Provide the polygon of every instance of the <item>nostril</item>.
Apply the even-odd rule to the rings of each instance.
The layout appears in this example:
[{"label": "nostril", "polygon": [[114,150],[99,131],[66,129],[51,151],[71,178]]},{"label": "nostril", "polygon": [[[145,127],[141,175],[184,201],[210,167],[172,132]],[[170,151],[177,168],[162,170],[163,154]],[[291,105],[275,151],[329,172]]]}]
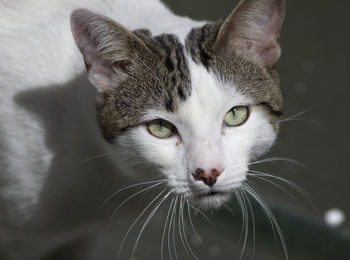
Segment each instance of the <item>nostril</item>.
[{"label": "nostril", "polygon": [[216,183],[217,179],[217,177],[223,172],[221,171],[220,171],[215,168],[214,168],[210,171],[206,172],[210,174],[206,174],[205,170],[204,170],[201,168],[197,168],[197,170],[192,174],[195,180],[199,181],[203,181],[204,183],[210,187],[211,187]]},{"label": "nostril", "polygon": [[195,173],[197,176],[205,173],[205,171],[203,169],[199,168],[198,167]]},{"label": "nostril", "polygon": [[195,180],[203,180],[205,182],[206,177],[207,179],[205,171],[203,169],[199,168],[197,168],[197,170],[191,175],[193,176]]},{"label": "nostril", "polygon": [[216,178],[217,177],[223,172],[221,171],[219,171],[215,168],[211,170],[211,176]]}]

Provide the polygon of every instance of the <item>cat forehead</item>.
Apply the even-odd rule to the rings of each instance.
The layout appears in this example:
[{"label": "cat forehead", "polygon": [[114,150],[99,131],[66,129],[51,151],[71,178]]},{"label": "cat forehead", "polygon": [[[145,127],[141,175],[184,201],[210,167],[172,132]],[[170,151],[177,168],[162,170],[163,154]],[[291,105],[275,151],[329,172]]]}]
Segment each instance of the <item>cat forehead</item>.
[{"label": "cat forehead", "polygon": [[[251,99],[238,91],[234,82],[227,82],[221,81],[219,77],[212,72],[207,70],[203,65],[196,63],[189,59],[188,62],[189,70],[191,74],[191,96],[185,101],[181,105],[178,109],[175,114],[180,120],[193,127],[193,130],[197,129],[198,134],[206,132],[204,129],[209,129],[212,127],[216,128],[216,124],[221,125],[224,116],[233,106],[247,105],[251,104]],[[193,126],[200,126],[198,128]]]},{"label": "cat forehead", "polygon": [[159,110],[149,110],[143,118],[144,121],[148,121],[157,118],[161,118],[166,119],[172,122],[182,123],[184,125],[191,126],[192,130],[196,130],[196,126],[200,126],[204,128],[214,125],[216,121],[220,124],[222,124],[222,118],[233,106],[248,105],[252,103],[251,99],[238,91],[234,83],[235,82],[223,82],[212,72],[208,71],[203,65],[197,64],[187,56],[187,65],[190,73],[191,87],[191,95],[180,103],[178,108],[172,112],[166,112]]}]

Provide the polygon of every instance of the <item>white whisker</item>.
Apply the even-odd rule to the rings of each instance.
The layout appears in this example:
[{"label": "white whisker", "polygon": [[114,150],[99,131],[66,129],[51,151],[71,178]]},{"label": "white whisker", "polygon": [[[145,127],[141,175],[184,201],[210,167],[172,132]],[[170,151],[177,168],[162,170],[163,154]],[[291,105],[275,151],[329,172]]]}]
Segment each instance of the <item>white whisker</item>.
[{"label": "white whisker", "polygon": [[[191,254],[195,259],[199,259],[198,258],[191,248],[191,247],[187,239],[187,236],[185,226],[184,216],[183,212],[184,210],[185,198],[183,197],[181,197],[179,212],[179,226],[181,222],[182,224],[181,223],[183,238],[184,242],[184,246],[187,253],[190,258],[191,258]],[[180,232],[181,234],[181,231]]]},{"label": "white whisker", "polygon": [[182,233],[181,220],[181,208],[183,197],[180,197],[179,205],[178,218],[178,230],[181,242],[188,256],[190,257],[190,255],[187,248],[185,243],[184,240]]},{"label": "white whisker", "polygon": [[111,152],[107,152],[105,153],[99,154],[86,159],[80,161],[75,164],[78,165],[86,163],[90,161],[104,157],[108,155],[109,155],[113,154]]},{"label": "white whisker", "polygon": [[249,176],[256,177],[273,184],[279,187],[286,192],[293,198],[295,197],[293,196],[279,185],[268,180],[265,178],[272,178],[280,181],[288,185],[293,188],[301,194],[308,202],[314,209],[318,209],[317,208],[312,201],[311,197],[306,191],[296,184],[289,180],[281,177],[266,173],[258,171],[250,170],[249,173],[250,173]]},{"label": "white whisker", "polygon": [[306,119],[302,119],[294,118],[296,119],[292,119],[284,120],[280,121],[281,124],[286,122],[299,121],[304,122],[313,123],[317,122],[314,120]]},{"label": "white whisker", "polygon": [[189,203],[190,208],[191,208],[195,210],[195,214],[198,213],[204,217],[204,219],[205,219],[212,225],[214,225],[212,221],[198,208]]},{"label": "white whisker", "polygon": [[143,225],[140,231],[133,248],[132,255],[131,259],[134,259],[134,257],[139,241],[144,230],[148,224],[159,208],[169,196],[173,193],[174,189],[173,189],[166,194],[162,200],[161,199],[150,213]]},{"label": "white whisker", "polygon": [[273,185],[274,186],[275,186],[284,192],[291,198],[295,200],[295,197],[287,190],[280,185],[272,181],[267,179],[262,176],[255,174],[248,173],[248,176],[254,177],[260,180],[262,180]]},{"label": "white whisker", "polygon": [[254,165],[263,163],[279,161],[283,161],[292,163],[298,166],[303,169],[309,173],[310,173],[306,166],[299,162],[295,160],[289,158],[279,157],[270,157],[272,158],[268,158],[253,162],[252,162],[247,165]]},{"label": "white whisker", "polygon": [[242,188],[238,188],[237,190],[234,190],[234,194],[240,207],[242,216],[242,225],[239,239],[237,245],[237,247],[242,239],[244,231],[244,223],[245,225],[244,221],[243,212],[243,207],[241,201],[240,194],[239,190]]},{"label": "white whisker", "polygon": [[313,110],[315,108],[310,108],[308,109],[307,109],[298,113],[288,117],[281,120],[280,121],[281,123],[289,121],[297,120],[304,121],[311,121],[313,120],[297,119],[297,117],[298,117]]},{"label": "white whisker", "polygon": [[[255,252],[256,240],[255,236],[256,238],[255,223],[255,217],[252,205],[251,204],[250,200],[248,196],[244,196],[247,201],[248,206],[250,210],[252,218],[252,222],[253,236],[253,251],[252,256],[253,254],[252,259],[256,258],[255,257]],[[243,189],[243,192],[245,195],[244,191]]]},{"label": "white whisker", "polygon": [[162,236],[161,245],[161,259],[163,260],[164,258],[164,240],[168,225],[167,226],[169,218],[171,210],[172,210],[172,207],[174,202],[174,198],[172,198],[172,200],[169,206],[168,212],[167,215],[165,222]]},{"label": "white whisker", "polygon": [[255,190],[253,187],[246,182],[245,182],[241,184],[243,185],[242,186],[246,192],[254,198],[259,204],[262,208],[265,214],[269,220],[274,233],[275,235],[275,230],[276,230],[279,236],[280,240],[285,256],[286,260],[290,259],[289,258],[288,255],[287,248],[282,231],[277,221],[272,212],[266,203],[261,197]]},{"label": "white whisker", "polygon": [[126,187],[124,187],[115,192],[108,197],[101,205],[98,209],[97,209],[95,214],[98,214],[99,211],[114,197],[121,192],[134,187],[141,186],[149,184],[158,183],[156,184],[164,183],[167,181],[165,180],[158,180],[154,181],[144,182],[141,183],[130,185]]},{"label": "white whisker", "polygon": [[186,199],[187,206],[187,210],[190,224],[193,231],[198,240],[203,247],[208,251],[208,247],[205,245],[197,232],[193,223],[192,220],[190,209],[189,201]]},{"label": "white whisker", "polygon": [[249,216],[247,210],[247,208],[240,189],[238,191],[237,189],[236,197],[241,209],[242,213],[242,228],[239,243],[242,238],[243,235],[243,243],[243,244],[239,260],[243,257],[247,242],[249,229]]},{"label": "white whisker", "polygon": [[144,209],[134,221],[124,236],[124,237],[119,248],[118,255],[117,259],[120,259],[120,255],[126,239],[128,236],[130,232],[135,225],[148,209],[167,189],[166,187],[165,189],[160,192]]},{"label": "white whisker", "polygon": [[173,218],[172,229],[172,233],[173,231],[172,236],[173,241],[172,245],[173,243],[173,248],[175,256],[175,259],[177,260],[179,259],[177,254],[176,243],[175,237],[176,227],[175,228],[176,224],[176,218],[177,206],[178,196],[175,201],[175,204],[173,214],[174,220]]},{"label": "white whisker", "polygon": [[223,204],[226,209],[235,217],[237,216],[233,210],[232,211],[231,207],[228,206],[226,202],[223,203],[225,204]]},{"label": "white whisker", "polygon": [[169,255],[171,260],[173,259],[171,247],[171,233],[173,229],[174,212],[175,210],[176,204],[178,197],[176,197],[174,202],[173,205],[171,212],[171,215],[169,223],[168,236],[167,240],[168,244],[168,249]]},{"label": "white whisker", "polygon": [[[117,213],[122,206],[131,199],[140,194],[146,191],[156,187],[163,183],[157,183],[149,187],[143,189],[132,195],[126,199],[113,211],[109,221],[107,229],[109,233],[111,230],[111,228],[113,221],[114,218]],[[110,237],[110,235],[108,232],[108,237]]]}]

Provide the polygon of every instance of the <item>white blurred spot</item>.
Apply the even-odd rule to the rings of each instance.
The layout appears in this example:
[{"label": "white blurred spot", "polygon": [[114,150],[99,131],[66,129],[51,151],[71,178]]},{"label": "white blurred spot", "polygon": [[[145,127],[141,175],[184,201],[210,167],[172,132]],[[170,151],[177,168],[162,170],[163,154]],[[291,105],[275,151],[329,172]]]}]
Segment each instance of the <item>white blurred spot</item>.
[{"label": "white blurred spot", "polygon": [[335,208],[331,209],[330,209],[325,213],[324,218],[325,221],[328,226],[334,228],[339,226],[343,224],[346,218],[344,213],[342,210]]},{"label": "white blurred spot", "polygon": [[221,252],[221,251],[220,247],[219,247],[215,245],[211,246],[209,249],[209,254],[210,252],[211,256],[216,257],[220,256]]}]

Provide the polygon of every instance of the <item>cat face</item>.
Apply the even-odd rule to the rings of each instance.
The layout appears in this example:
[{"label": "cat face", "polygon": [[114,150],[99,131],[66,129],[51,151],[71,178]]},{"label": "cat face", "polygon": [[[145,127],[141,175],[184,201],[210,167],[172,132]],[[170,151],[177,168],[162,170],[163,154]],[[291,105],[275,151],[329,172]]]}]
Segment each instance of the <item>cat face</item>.
[{"label": "cat face", "polygon": [[151,173],[160,175],[167,180],[168,185],[174,193],[185,197],[202,206],[211,207],[219,207],[246,178],[249,162],[269,149],[276,138],[282,107],[282,102],[278,77],[273,67],[280,55],[279,40],[279,32],[283,17],[284,1],[261,0],[252,1],[246,0],[241,3],[224,22],[208,24],[201,28],[193,28],[186,37],[185,42],[181,43],[176,36],[166,34],[153,37],[146,30],[131,32],[107,18],[84,10],[75,11],[72,16],[72,31],[78,46],[83,54],[91,82],[95,85],[98,91],[97,112],[100,125],[105,138],[111,145],[119,166],[126,173],[142,179],[149,179]]},{"label": "cat face", "polygon": [[[274,118],[269,113],[265,107],[257,105],[252,98],[240,92],[234,82],[223,82],[213,73],[208,73],[205,67],[190,62],[189,66],[191,75],[192,88],[190,97],[179,104],[179,108],[174,112],[170,112],[158,110],[148,110],[141,121],[150,122],[160,118],[172,124],[177,130],[168,131],[170,136],[162,139],[151,134],[147,123],[131,128],[115,140],[122,152],[118,152],[119,156],[125,154],[124,160],[131,163],[144,161],[158,166],[160,173],[168,179],[169,186],[174,189],[175,193],[187,197],[204,206],[215,207],[230,197],[233,190],[238,187],[245,180],[248,169],[248,164],[252,159],[268,150],[275,140],[276,134],[276,127],[273,122]],[[224,123],[225,116],[233,107],[243,107],[248,109],[247,119],[242,125],[230,127]],[[145,172],[145,170],[127,167],[126,172]],[[140,174],[144,178],[144,173]]]}]

